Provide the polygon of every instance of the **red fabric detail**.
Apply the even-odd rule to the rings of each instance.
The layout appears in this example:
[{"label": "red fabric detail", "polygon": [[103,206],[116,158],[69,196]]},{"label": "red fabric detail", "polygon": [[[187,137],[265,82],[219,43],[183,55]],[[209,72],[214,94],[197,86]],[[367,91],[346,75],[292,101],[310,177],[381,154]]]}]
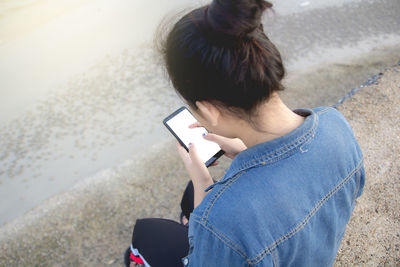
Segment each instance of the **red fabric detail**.
[{"label": "red fabric detail", "polygon": [[131,252],[130,255],[130,259],[139,264],[144,264],[143,260],[139,257],[141,256],[137,257]]}]

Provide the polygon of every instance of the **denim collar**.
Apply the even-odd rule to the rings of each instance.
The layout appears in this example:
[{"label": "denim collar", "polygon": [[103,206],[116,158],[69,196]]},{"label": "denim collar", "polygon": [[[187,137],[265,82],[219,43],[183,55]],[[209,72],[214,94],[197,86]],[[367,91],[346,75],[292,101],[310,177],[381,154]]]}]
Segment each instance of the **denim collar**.
[{"label": "denim collar", "polygon": [[208,187],[205,191],[208,191],[218,184],[223,184],[236,175],[248,169],[264,165],[270,164],[281,159],[289,156],[298,151],[301,151],[301,147],[311,141],[315,134],[318,123],[318,116],[312,109],[298,109],[293,111],[307,119],[297,128],[285,135],[264,143],[260,143],[245,150],[238,154],[233,160],[225,175],[219,181]]}]

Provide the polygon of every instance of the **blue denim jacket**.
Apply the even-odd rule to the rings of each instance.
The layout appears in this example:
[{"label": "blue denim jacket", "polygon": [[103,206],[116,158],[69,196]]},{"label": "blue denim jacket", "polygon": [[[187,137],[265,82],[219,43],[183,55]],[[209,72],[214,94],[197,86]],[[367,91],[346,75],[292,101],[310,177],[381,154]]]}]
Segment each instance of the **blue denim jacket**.
[{"label": "blue denim jacket", "polygon": [[201,203],[191,214],[189,222],[189,239],[190,247],[188,256],[182,259],[183,265],[189,266],[332,266],[347,224],[354,208],[356,198],[361,195],[364,184],[364,170],[362,153],[348,123],[338,111],[332,108],[317,108],[312,110],[304,109],[295,111],[306,118],[303,124],[288,134],[268,142],[251,147],[236,156],[223,178],[210,187],[208,193]]}]

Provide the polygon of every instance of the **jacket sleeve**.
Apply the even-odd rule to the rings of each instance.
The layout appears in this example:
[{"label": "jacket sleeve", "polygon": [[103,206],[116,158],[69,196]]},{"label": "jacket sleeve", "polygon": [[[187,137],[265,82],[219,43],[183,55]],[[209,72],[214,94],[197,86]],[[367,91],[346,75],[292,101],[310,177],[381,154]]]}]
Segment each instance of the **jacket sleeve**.
[{"label": "jacket sleeve", "polygon": [[215,266],[229,266],[233,267],[240,266],[240,267],[249,266],[246,261],[245,257],[236,251],[213,230],[195,219],[191,217],[191,221],[189,225],[189,241],[190,247],[188,256],[182,259],[183,266],[197,267],[204,266],[212,267]]}]

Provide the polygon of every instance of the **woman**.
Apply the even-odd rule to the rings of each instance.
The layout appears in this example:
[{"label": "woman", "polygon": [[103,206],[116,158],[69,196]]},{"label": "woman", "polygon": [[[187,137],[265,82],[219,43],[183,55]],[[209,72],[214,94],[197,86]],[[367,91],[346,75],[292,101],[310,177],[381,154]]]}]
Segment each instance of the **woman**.
[{"label": "woman", "polygon": [[[206,167],[198,158],[195,144],[190,145],[189,153],[178,144],[178,150],[191,179],[182,201],[183,213],[183,222],[189,217],[188,228],[170,221],[138,220],[134,230],[132,251],[127,250],[127,256],[143,251],[144,258],[153,266],[296,266],[332,266],[346,226],[354,208],[356,198],[361,195],[364,183],[364,172],[362,154],[349,125],[340,113],[334,109],[325,107],[309,109],[290,110],[279,97],[279,91],[284,90],[281,81],[285,74],[280,54],[265,34],[261,22],[261,14],[273,5],[263,0],[214,0],[211,4],[194,10],[182,17],[174,26],[166,38],[163,51],[167,71],[176,90],[183,98],[199,122],[191,127],[202,125],[212,132],[204,138],[218,143],[233,161],[223,178],[215,184]],[[194,211],[188,204],[194,196]],[[180,256],[185,256],[180,264]]]}]

